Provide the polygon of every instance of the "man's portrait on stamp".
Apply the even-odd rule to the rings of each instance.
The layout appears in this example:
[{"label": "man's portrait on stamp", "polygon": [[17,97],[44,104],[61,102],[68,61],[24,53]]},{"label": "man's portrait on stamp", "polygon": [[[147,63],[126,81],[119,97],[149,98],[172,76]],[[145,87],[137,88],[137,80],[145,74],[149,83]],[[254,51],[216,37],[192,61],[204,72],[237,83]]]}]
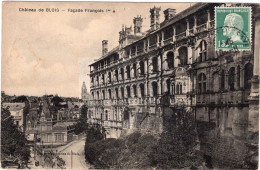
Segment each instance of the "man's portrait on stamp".
[{"label": "man's portrait on stamp", "polygon": [[251,18],[252,20],[251,12],[251,8],[249,7],[227,7],[229,8],[223,7],[216,7],[215,10],[216,26],[215,24],[216,34],[216,50],[229,50],[233,47],[236,46],[238,50],[251,50],[250,39],[251,41]]}]

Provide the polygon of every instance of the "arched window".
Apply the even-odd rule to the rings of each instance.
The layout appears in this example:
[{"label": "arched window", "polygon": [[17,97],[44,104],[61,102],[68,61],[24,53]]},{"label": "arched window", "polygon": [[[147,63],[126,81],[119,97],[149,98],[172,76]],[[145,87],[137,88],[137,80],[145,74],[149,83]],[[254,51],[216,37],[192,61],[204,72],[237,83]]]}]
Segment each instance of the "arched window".
[{"label": "arched window", "polygon": [[141,60],[139,64],[140,66],[140,75],[144,75],[144,62],[142,61]]},{"label": "arched window", "polygon": [[245,66],[244,82],[244,88],[246,89],[250,89],[251,87],[251,82],[250,82],[253,76],[253,65],[251,63],[247,63]]},{"label": "arched window", "polygon": [[97,91],[97,98],[99,101],[99,91]]},{"label": "arched window", "polygon": [[111,72],[109,72],[108,75],[108,81],[110,84],[111,80]]},{"label": "arched window", "polygon": [[136,77],[137,76],[136,73],[136,63],[134,63],[133,66],[133,76]]},{"label": "arched window", "polygon": [[115,88],[116,99],[120,99],[119,98],[118,88]]},{"label": "arched window", "polygon": [[142,83],[141,82],[140,87],[141,97],[144,97],[144,84]]},{"label": "arched window", "polygon": [[199,47],[200,50],[199,55],[199,62],[206,61],[207,59],[207,44],[205,40],[202,40]]},{"label": "arched window", "polygon": [[176,90],[175,94],[180,95],[178,94],[182,94],[182,83],[180,82],[178,82],[176,86]]},{"label": "arched window", "polygon": [[105,81],[105,76],[106,75],[102,74],[102,82],[104,85]]},{"label": "arched window", "polygon": [[130,68],[129,64],[126,68],[127,74],[127,79],[130,79]]},{"label": "arched window", "polygon": [[237,87],[240,88],[240,66],[238,64],[237,69]]},{"label": "arched window", "polygon": [[94,92],[92,92],[92,99],[94,100],[95,99]]},{"label": "arched window", "polygon": [[97,76],[96,79],[97,85],[99,85],[99,76]]},{"label": "arched window", "polygon": [[172,90],[171,88],[171,95],[175,94],[175,84],[173,82],[171,85]]},{"label": "arched window", "polygon": [[167,87],[167,91],[166,91],[169,95],[170,91],[170,79],[167,79],[166,81]]},{"label": "arched window", "polygon": [[174,67],[174,53],[172,52],[168,52],[167,55],[167,59],[168,67],[169,69],[173,69]]},{"label": "arched window", "polygon": [[220,89],[223,90],[225,89],[225,71],[223,70],[221,71],[220,84]]},{"label": "arched window", "polygon": [[127,97],[130,98],[131,96],[131,91],[130,86],[127,86]]},{"label": "arched window", "polygon": [[124,80],[124,69],[122,68],[121,67],[120,72],[122,80]]},{"label": "arched window", "polygon": [[198,84],[199,88],[198,91],[199,89],[199,94],[202,94],[206,92],[206,75],[204,73],[200,73],[202,74],[199,74],[198,81],[199,79]]},{"label": "arched window", "polygon": [[118,80],[118,70],[115,70],[115,78],[117,82]]},{"label": "arched window", "polygon": [[236,68],[232,67],[229,69],[228,76],[228,82],[229,88],[231,91],[235,90],[234,86],[235,84],[234,80],[235,82],[235,69]]},{"label": "arched window", "polygon": [[157,82],[153,82],[152,84],[153,92],[153,96],[157,96],[158,95],[158,91]]},{"label": "arched window", "polygon": [[109,99],[112,99],[112,94],[111,89],[108,90],[109,94]]},{"label": "arched window", "polygon": [[179,51],[179,57],[180,63],[179,61],[179,66],[183,66],[188,64],[188,51],[187,47],[183,46],[184,47],[179,48],[178,53]]},{"label": "arched window", "polygon": [[136,85],[133,85],[134,98],[135,97],[137,97],[137,90]]},{"label": "arched window", "polygon": [[102,90],[103,98],[104,100],[106,98],[105,94],[105,90]]},{"label": "arched window", "polygon": [[157,72],[158,70],[158,58],[156,57],[155,56],[152,60],[153,71],[152,69],[153,72]]},{"label": "arched window", "polygon": [[120,88],[121,92],[121,98],[124,99],[124,88],[122,87]]},{"label": "arched window", "polygon": [[105,120],[108,120],[108,111],[106,109],[105,114]]}]

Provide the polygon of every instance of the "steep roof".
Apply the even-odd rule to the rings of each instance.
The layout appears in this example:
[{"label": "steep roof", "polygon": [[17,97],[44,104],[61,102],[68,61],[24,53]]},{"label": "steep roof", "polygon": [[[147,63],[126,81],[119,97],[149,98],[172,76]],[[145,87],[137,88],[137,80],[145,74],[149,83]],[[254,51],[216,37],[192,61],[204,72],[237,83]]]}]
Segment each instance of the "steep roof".
[{"label": "steep roof", "polygon": [[24,108],[25,107],[25,103],[19,103],[21,102],[17,103],[19,102],[15,103],[3,103],[3,108],[9,108],[9,111],[18,111]]}]

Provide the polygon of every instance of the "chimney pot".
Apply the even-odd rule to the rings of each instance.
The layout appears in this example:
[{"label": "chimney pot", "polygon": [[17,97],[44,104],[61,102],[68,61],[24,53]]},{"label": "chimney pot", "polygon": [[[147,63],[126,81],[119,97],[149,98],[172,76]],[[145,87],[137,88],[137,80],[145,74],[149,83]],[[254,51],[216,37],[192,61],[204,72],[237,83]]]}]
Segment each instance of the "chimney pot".
[{"label": "chimney pot", "polygon": [[102,43],[102,55],[105,55],[108,51],[108,40],[103,40]]},{"label": "chimney pot", "polygon": [[176,9],[169,8],[165,10],[164,9],[165,21],[172,19],[170,18],[174,18],[173,17],[176,13]]},{"label": "chimney pot", "polygon": [[154,5],[154,7],[150,9],[150,13],[151,23],[150,28],[151,26],[151,30],[154,30],[160,27],[160,13],[161,7],[155,7]]},{"label": "chimney pot", "polygon": [[140,14],[140,17],[138,14],[137,17],[136,16],[133,20],[134,26],[134,34],[139,33],[141,32],[143,19]]}]

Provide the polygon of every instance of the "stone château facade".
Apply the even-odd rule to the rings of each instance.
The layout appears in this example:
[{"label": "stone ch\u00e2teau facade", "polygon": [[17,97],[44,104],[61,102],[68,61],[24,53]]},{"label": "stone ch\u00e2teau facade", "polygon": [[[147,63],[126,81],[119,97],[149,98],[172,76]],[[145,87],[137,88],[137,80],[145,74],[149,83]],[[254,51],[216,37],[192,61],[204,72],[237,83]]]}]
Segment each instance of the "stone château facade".
[{"label": "stone ch\u00e2teau facade", "polygon": [[[259,45],[252,43],[252,51],[245,51],[215,52],[215,32],[214,7],[219,6],[228,6],[228,4],[198,3],[177,14],[175,9],[168,8],[164,12],[164,21],[160,23],[160,8],[156,7],[150,9],[151,27],[148,31],[142,33],[142,19],[140,15],[134,18],[134,31],[129,27],[124,26],[119,33],[119,45],[108,52],[108,41],[104,40],[102,44],[103,50],[102,57],[90,65],[90,72],[91,84],[90,91],[91,99],[89,103],[89,122],[102,124],[107,129],[107,137],[119,138],[122,129],[144,129],[149,131],[162,132],[162,96],[167,96],[170,107],[186,106],[192,108],[196,121],[213,122],[215,127],[219,129],[222,136],[231,137],[233,142],[241,143],[241,139],[246,139],[248,132],[248,126],[253,134],[258,133],[258,105],[259,59]],[[252,6],[252,14],[253,18],[252,27],[252,42],[256,42],[259,37],[259,14],[254,13],[259,6]]]}]

